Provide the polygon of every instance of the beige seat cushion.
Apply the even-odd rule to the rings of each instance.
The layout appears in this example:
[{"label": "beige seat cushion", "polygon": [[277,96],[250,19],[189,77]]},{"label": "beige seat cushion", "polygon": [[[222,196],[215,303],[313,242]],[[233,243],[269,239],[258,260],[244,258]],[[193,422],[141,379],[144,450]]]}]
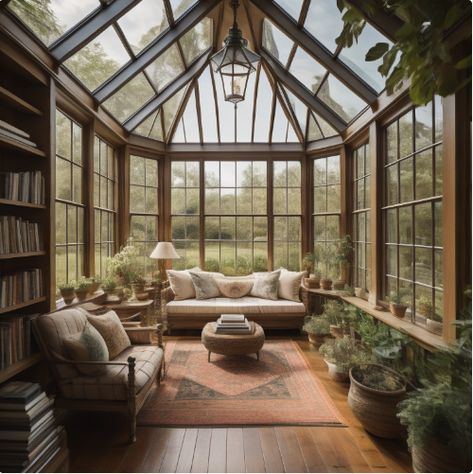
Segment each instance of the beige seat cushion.
[{"label": "beige seat cushion", "polygon": [[96,315],[87,314],[87,320],[94,326],[104,339],[108,349],[110,360],[112,360],[128,347],[131,345],[130,340],[117,314],[113,311],[110,311],[105,314],[100,316]]},{"label": "beige seat cushion", "polygon": [[283,268],[282,268],[279,280],[278,295],[279,298],[297,302],[300,302],[299,292],[303,276],[305,275],[305,272],[301,272],[289,271]]},{"label": "beige seat cushion", "polygon": [[[126,366],[107,366],[105,373],[99,376],[79,376],[67,381],[60,382],[60,389],[64,397],[75,399],[106,400],[127,400],[127,387],[128,367]],[[156,379],[157,372],[161,366],[163,358],[163,350],[156,346],[136,346],[128,348],[118,355],[115,361],[119,361],[126,362],[128,357],[136,357],[135,374],[135,389],[137,394]]]},{"label": "beige seat cushion", "polygon": [[236,299],[223,297],[212,298],[207,300],[202,300],[192,299],[180,301],[172,301],[167,304],[166,308],[168,315],[176,315],[183,314],[187,315],[194,314],[198,315],[205,314],[212,314],[219,315],[223,313],[252,315],[250,314],[305,314],[306,310],[303,303],[279,299],[280,300],[271,300],[249,296]]}]

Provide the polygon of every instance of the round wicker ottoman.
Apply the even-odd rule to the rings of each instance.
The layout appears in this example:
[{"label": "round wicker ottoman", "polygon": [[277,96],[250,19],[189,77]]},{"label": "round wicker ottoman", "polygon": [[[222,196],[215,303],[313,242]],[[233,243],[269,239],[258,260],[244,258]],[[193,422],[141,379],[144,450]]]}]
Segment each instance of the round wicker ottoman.
[{"label": "round wicker ottoman", "polygon": [[202,331],[201,339],[204,346],[208,351],[208,360],[210,363],[210,356],[212,352],[217,354],[226,355],[243,355],[252,353],[256,354],[257,360],[259,360],[259,352],[263,345],[265,340],[265,335],[262,327],[253,322],[255,328],[253,334],[239,334],[235,335],[223,334],[217,334],[215,331],[216,324],[212,322],[205,325]]}]

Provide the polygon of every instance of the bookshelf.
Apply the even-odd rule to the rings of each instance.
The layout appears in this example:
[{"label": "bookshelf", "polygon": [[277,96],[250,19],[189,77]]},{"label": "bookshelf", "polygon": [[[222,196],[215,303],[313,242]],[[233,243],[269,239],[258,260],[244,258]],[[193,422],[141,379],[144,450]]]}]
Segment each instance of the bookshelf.
[{"label": "bookshelf", "polygon": [[[16,221],[26,221],[37,225],[37,232],[41,245],[33,247],[22,246],[30,251],[20,252],[11,247],[8,252],[0,246],[0,297],[2,290],[2,277],[17,273],[24,276],[27,271],[38,269],[42,272],[39,278],[41,291],[35,295],[32,290],[28,295],[24,283],[25,279],[18,279],[14,287],[15,293],[23,295],[15,299],[14,304],[2,303],[0,312],[0,343],[7,341],[13,346],[26,341],[24,334],[12,329],[22,315],[26,315],[47,312],[52,306],[52,298],[50,293],[51,243],[50,237],[51,223],[51,208],[50,201],[52,151],[53,140],[51,136],[52,108],[52,86],[49,78],[31,59],[6,44],[0,53],[0,108],[2,112],[0,119],[0,215]],[[0,384],[5,382],[38,363],[42,358],[41,353],[33,351],[27,355],[13,357],[10,364],[0,370]],[[6,229],[0,226],[0,238],[5,239]],[[11,240],[11,232],[7,232],[8,236]],[[14,336],[17,340],[11,341]],[[36,287],[36,281],[32,284]]]}]

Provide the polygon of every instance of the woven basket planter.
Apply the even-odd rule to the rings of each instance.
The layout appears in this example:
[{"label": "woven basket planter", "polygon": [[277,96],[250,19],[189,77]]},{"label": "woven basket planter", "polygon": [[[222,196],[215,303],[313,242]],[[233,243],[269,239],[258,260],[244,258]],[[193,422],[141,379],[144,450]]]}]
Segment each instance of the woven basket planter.
[{"label": "woven basket planter", "polygon": [[356,379],[351,368],[349,374],[351,383],[348,395],[348,403],[357,419],[358,419],[366,431],[374,435],[384,438],[398,438],[405,437],[406,433],[406,429],[401,425],[397,416],[398,410],[398,403],[404,399],[406,395],[406,387],[404,378],[396,372],[386,367],[376,364],[370,364],[378,369],[395,377],[402,383],[402,387],[397,390],[388,391],[375,389],[365,386]]},{"label": "woven basket planter", "polygon": [[467,459],[466,453],[460,453],[450,446],[439,443],[434,437],[427,439],[423,447],[415,446],[412,447],[412,461],[414,471],[418,473],[435,473],[433,472],[444,473],[471,472],[471,459]]}]

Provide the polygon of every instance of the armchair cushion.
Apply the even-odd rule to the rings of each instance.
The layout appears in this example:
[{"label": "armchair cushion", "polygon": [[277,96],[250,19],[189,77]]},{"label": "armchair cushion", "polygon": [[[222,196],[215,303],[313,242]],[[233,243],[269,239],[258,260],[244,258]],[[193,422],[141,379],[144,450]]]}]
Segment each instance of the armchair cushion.
[{"label": "armchair cushion", "polygon": [[[87,322],[83,331],[67,337],[64,341],[65,347],[70,359],[77,361],[109,361],[109,352],[106,344],[103,338],[100,334],[91,324]],[[105,371],[105,366],[89,366],[77,363],[76,367],[82,374],[89,375],[99,375]]]},{"label": "armchair cushion", "polygon": [[119,354],[114,360],[114,362],[121,361],[124,365],[114,366],[105,366],[105,372],[99,376],[80,376],[67,380],[60,381],[60,389],[64,398],[77,399],[104,400],[126,400],[128,396],[127,378],[128,374],[127,360],[130,356],[136,358],[135,367],[135,390],[137,395],[155,380],[157,372],[161,366],[163,359],[163,350],[156,346],[133,346],[129,347]]},{"label": "armchair cushion", "polygon": [[108,349],[110,360],[114,359],[122,352],[132,344],[117,314],[113,311],[110,311],[103,315],[87,315],[87,320],[94,326],[104,339]]}]

